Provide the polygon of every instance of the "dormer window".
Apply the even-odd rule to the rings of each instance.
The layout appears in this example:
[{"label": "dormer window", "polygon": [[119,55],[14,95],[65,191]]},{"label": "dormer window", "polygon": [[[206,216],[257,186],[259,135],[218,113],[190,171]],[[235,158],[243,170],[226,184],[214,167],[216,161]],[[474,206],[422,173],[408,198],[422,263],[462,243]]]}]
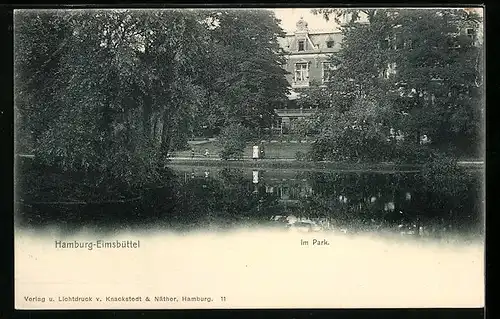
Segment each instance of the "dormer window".
[{"label": "dormer window", "polygon": [[298,51],[304,51],[305,49],[305,42],[304,40],[300,40],[299,42],[298,40]]},{"label": "dormer window", "polygon": [[333,48],[334,46],[334,41],[332,40],[330,40],[326,42],[327,49],[328,48]]}]

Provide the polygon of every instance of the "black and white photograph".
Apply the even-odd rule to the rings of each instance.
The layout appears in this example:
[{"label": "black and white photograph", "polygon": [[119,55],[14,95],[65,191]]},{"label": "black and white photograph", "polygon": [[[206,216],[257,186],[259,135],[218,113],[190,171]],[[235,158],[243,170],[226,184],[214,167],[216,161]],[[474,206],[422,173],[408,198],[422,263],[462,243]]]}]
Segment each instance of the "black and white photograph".
[{"label": "black and white photograph", "polygon": [[148,309],[401,308],[484,308],[485,299],[485,43],[483,7],[404,7],[242,8],[74,8],[14,10],[14,293],[16,309]]}]

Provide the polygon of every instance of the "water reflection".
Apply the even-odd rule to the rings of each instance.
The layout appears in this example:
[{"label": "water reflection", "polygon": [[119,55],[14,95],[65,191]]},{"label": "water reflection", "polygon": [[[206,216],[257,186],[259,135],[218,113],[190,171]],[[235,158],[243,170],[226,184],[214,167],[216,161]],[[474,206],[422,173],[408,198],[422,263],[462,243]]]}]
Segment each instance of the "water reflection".
[{"label": "water reflection", "polygon": [[441,236],[447,233],[482,234],[482,209],[480,176],[471,173],[458,176],[424,176],[419,173],[396,173],[392,174],[321,172],[293,170],[261,170],[178,166],[173,168],[175,177],[166,186],[142,191],[142,200],[120,204],[72,205],[49,205],[29,203],[18,207],[21,224],[27,226],[53,224],[70,229],[91,225],[111,227],[156,225],[173,229],[228,228],[244,225],[252,225],[256,227],[274,227],[298,231],[331,231],[355,233],[369,231],[394,231],[404,235]]}]

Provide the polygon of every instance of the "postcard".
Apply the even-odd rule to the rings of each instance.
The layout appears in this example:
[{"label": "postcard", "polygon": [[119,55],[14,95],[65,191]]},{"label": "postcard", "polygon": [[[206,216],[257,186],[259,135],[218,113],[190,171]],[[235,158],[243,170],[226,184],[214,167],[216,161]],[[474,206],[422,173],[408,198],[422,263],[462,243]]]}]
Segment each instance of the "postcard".
[{"label": "postcard", "polygon": [[484,28],[483,8],[239,8],[204,8],[19,9],[14,11],[15,205],[15,309],[220,309],[325,308],[484,308],[485,175]]}]

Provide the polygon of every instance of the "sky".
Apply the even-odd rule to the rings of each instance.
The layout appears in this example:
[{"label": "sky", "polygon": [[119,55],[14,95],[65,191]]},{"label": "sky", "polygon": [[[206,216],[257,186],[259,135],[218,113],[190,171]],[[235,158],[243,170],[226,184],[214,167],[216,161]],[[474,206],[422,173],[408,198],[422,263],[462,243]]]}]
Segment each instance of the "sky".
[{"label": "sky", "polygon": [[283,29],[287,32],[293,32],[296,28],[295,24],[300,19],[301,15],[308,24],[309,29],[336,29],[337,27],[336,23],[331,20],[327,22],[325,20],[321,15],[315,15],[311,13],[311,8],[284,8],[280,9],[273,9],[277,18],[281,20],[281,25]]},{"label": "sky", "polygon": [[[338,25],[331,19],[330,21],[326,22],[324,18],[320,15],[315,15],[311,13],[311,8],[282,8],[278,9],[272,9],[275,13],[276,17],[281,20],[281,27],[287,32],[293,32],[296,28],[295,24],[300,19],[301,15],[308,24],[309,29],[337,29]],[[475,8],[474,10],[481,15],[483,14],[483,10]]]}]

